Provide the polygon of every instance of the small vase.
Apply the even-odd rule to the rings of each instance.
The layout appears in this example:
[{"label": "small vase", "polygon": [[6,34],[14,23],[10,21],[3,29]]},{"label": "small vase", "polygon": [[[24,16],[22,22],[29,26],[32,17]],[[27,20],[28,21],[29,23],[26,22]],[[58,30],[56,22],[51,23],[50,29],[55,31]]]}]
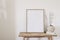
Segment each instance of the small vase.
[{"label": "small vase", "polygon": [[50,34],[55,34],[54,30],[55,32],[55,27],[52,25],[51,25],[47,28],[47,32],[45,33]]}]

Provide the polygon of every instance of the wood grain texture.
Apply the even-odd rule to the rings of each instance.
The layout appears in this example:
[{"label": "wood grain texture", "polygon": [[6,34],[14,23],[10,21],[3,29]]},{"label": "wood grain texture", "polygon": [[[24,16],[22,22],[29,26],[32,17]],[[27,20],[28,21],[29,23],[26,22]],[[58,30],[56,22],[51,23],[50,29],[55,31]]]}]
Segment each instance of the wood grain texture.
[{"label": "wood grain texture", "polygon": [[56,35],[51,35],[41,32],[21,32],[20,34],[19,32],[19,37],[42,37],[53,36],[58,36]]},{"label": "wood grain texture", "polygon": [[23,37],[25,39],[22,40],[25,40],[26,37],[27,39],[28,40],[30,39],[28,38],[36,38],[47,37],[48,39],[49,40],[53,40],[52,36],[53,38],[53,36],[57,36],[57,35],[45,34],[47,33],[39,32],[20,32],[19,35],[19,37]]}]

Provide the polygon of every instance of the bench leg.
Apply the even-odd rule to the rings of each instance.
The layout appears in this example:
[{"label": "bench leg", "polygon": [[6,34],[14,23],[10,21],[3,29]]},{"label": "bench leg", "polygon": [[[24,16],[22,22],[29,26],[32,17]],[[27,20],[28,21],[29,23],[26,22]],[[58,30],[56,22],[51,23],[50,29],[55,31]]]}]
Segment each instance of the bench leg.
[{"label": "bench leg", "polygon": [[26,39],[29,40],[29,38]]},{"label": "bench leg", "polygon": [[22,39],[25,40],[25,37]]},{"label": "bench leg", "polygon": [[47,40],[53,40],[52,36],[51,36],[47,38],[49,39]]}]

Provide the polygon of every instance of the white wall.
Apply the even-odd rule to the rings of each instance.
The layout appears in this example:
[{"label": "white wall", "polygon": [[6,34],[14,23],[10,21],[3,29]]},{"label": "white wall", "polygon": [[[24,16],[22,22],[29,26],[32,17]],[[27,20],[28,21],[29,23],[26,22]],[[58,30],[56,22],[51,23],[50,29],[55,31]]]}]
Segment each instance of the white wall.
[{"label": "white wall", "polygon": [[[60,15],[60,0],[15,0],[15,11],[16,15],[15,13],[16,18],[15,16],[16,26],[15,24],[16,28],[16,37],[17,35],[16,40],[21,40],[18,36],[19,32],[25,32],[26,31],[25,27],[26,28],[25,24],[26,24],[25,20],[26,22],[25,18],[26,14],[25,16],[26,13],[26,10],[24,9],[45,9],[46,13],[46,14],[48,17],[50,12],[54,13],[54,20],[53,24],[55,25],[56,29],[56,33],[58,33],[59,35],[60,31],[59,33],[60,27],[60,17],[59,19]],[[49,20],[49,19],[50,18],[46,19]],[[49,22],[48,21],[48,23],[49,23]]]}]

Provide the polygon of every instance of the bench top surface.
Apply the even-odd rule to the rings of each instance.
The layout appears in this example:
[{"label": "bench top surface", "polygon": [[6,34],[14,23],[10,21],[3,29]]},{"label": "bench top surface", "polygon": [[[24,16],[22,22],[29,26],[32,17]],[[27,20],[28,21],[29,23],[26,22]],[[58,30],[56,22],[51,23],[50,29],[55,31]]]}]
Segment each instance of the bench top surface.
[{"label": "bench top surface", "polygon": [[48,34],[41,32],[20,32],[19,35],[19,37],[42,37],[53,36],[58,36],[54,34],[55,35],[49,34]]}]

